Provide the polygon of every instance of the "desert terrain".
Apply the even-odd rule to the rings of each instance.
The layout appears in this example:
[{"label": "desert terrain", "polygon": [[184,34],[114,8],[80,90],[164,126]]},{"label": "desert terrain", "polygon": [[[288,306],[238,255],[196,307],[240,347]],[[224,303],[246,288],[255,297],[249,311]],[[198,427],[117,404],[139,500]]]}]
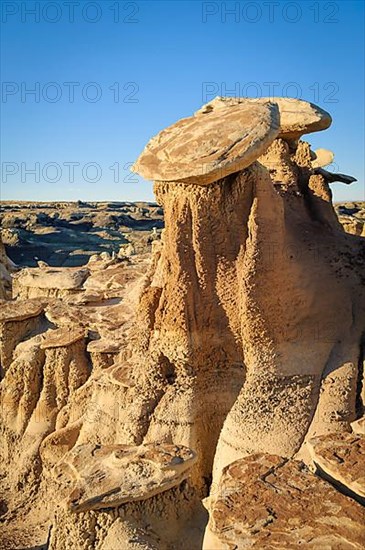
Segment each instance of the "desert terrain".
[{"label": "desert terrain", "polygon": [[[52,202],[48,203],[13,201],[0,201],[0,225],[3,244],[10,259],[20,267],[36,267],[39,260],[45,262],[54,267],[73,267],[86,265],[91,255],[100,253],[117,254],[131,243],[133,248],[133,254],[149,251],[152,240],[159,236],[164,225],[163,218],[163,209],[156,203],[99,202],[95,203],[71,202]],[[350,234],[365,236],[365,202],[356,202],[334,203],[335,210],[344,229]]]},{"label": "desert terrain", "polygon": [[16,202],[2,201],[0,205],[0,223],[3,243],[5,244],[8,256],[19,266],[35,267],[39,259],[54,267],[71,267],[85,265],[91,255],[103,252],[118,254],[119,250],[129,244],[134,246],[137,253],[146,247],[151,233],[160,231],[163,226],[163,210],[158,205],[144,202],[135,203],[115,202],[84,203],[80,201],[59,203]]},{"label": "desert terrain", "polygon": [[200,550],[293,549],[363,550],[365,537],[365,390],[364,373],[365,297],[365,202],[332,203],[331,183],[337,180],[348,186],[355,178],[326,170],[335,154],[325,149],[312,150],[305,135],[329,128],[332,116],[313,103],[285,98],[253,100],[218,97],[151,139],[132,169],[153,182],[157,203],[83,202],[42,203],[7,201],[0,204],[0,432],[1,436],[0,519],[0,547],[6,550]]}]

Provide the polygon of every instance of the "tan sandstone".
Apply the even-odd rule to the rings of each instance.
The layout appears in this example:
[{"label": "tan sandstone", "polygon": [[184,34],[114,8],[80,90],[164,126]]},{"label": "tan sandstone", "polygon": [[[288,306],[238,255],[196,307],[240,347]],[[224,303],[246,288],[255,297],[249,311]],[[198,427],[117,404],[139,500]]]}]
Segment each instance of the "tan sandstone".
[{"label": "tan sandstone", "polygon": [[329,113],[312,103],[300,99],[276,97],[266,97],[254,99],[250,98],[228,97],[217,97],[201,107],[196,113],[198,115],[204,115],[211,112],[229,107],[234,109],[238,105],[245,104],[249,106],[265,104],[271,102],[278,105],[280,116],[280,130],[279,137],[289,140],[296,140],[304,134],[310,133],[327,129],[331,125],[332,119]]},{"label": "tan sandstone", "polygon": [[[247,167],[259,157],[276,137],[279,130],[279,115],[277,105],[268,103],[253,105],[239,104],[233,108],[221,109],[216,113],[213,109],[203,118],[198,116],[182,119],[152,138],[131,170],[140,174],[147,179],[166,181],[178,181],[203,185],[208,184]],[[222,132],[223,125],[227,131]]]},{"label": "tan sandstone", "polygon": [[1,304],[0,311],[0,379],[11,364],[14,351],[18,343],[30,336],[39,329],[42,322],[43,313],[44,309],[43,304],[38,301],[8,301]]},{"label": "tan sandstone", "polygon": [[365,505],[365,437],[348,433],[330,434],[314,438],[308,441],[308,445],[313,462],[318,468],[332,480],[339,483],[349,490],[349,492],[360,497]]},{"label": "tan sandstone", "polygon": [[61,462],[56,465],[54,474],[59,485],[64,484],[68,494],[67,499],[67,506],[73,511],[82,511],[103,508],[117,507],[124,503],[139,500],[143,500],[176,486],[188,475],[188,471],[195,459],[195,454],[187,448],[171,445],[150,444],[137,447],[124,445],[104,446],[86,444],[82,446],[77,446],[65,456]]},{"label": "tan sandstone", "polygon": [[325,149],[321,148],[314,151],[314,158],[311,163],[313,168],[317,168],[326,166],[330,165],[333,161],[334,159],[334,155],[332,151]]},{"label": "tan sandstone", "polygon": [[299,547],[318,549],[322,548],[348,550],[353,549],[362,550],[365,533],[365,511],[360,505],[335,490],[324,481],[313,475],[302,463],[267,454],[259,454],[249,456],[232,463],[225,469],[218,485],[213,488],[207,504],[210,511],[210,518],[203,546],[204,550],[242,550],[251,548],[268,550],[288,548],[293,550]]},{"label": "tan sandstone", "polygon": [[357,434],[365,436],[365,416],[362,417],[351,423],[351,426],[354,433]]},{"label": "tan sandstone", "polygon": [[[317,547],[357,548],[362,532],[358,505],[292,459],[299,456],[311,464],[307,441],[324,435],[348,433],[363,411],[364,401],[361,355],[365,321],[364,259],[362,238],[345,233],[333,209],[329,172],[312,166],[313,154],[308,143],[297,140],[301,134],[329,127],[330,115],[308,103],[284,100],[272,103],[243,101],[206,110],[171,127],[142,154],[160,206],[164,209],[165,227],[160,240],[153,243],[151,258],[134,255],[121,261],[106,256],[79,287],[65,295],[47,296],[46,315],[38,334],[19,342],[1,386],[6,403],[4,421],[6,474],[18,502],[9,501],[9,515],[30,513],[42,498],[48,504],[51,527],[50,550],[63,550],[67,545],[85,550],[116,548],[121,540],[127,549],[187,550],[200,548],[207,518],[200,501],[210,493],[210,514],[214,516],[214,495],[235,460],[244,466],[234,469],[234,492],[258,531],[253,533],[244,525],[236,533],[217,527],[214,536],[235,538],[233,544],[244,545],[246,540],[282,544],[281,533],[285,534],[288,549],[302,540]],[[188,470],[188,479],[154,496],[145,489],[144,464],[138,462],[130,484],[116,489],[116,469],[109,467],[116,445],[135,449],[158,444],[190,449],[197,457]],[[59,486],[69,499],[72,483],[80,484],[75,504],[85,510],[75,513],[54,503],[53,471],[57,463],[72,471],[69,487],[65,476]],[[40,345],[45,332],[75,325],[89,335],[65,346],[42,349]],[[278,523],[272,512],[251,506],[260,487],[280,512]],[[195,167],[211,152],[216,161],[203,186]],[[104,509],[105,504],[138,495],[139,487],[147,499]],[[279,492],[274,492],[267,481],[251,477],[256,473],[266,478],[269,470],[279,479]],[[84,462],[73,469],[73,455],[88,449]],[[256,124],[252,147],[241,137]],[[107,490],[115,488],[117,497],[100,493],[100,482]],[[16,461],[24,464],[14,480]],[[112,354],[109,342],[116,342],[118,351]],[[167,148],[162,145],[169,134],[173,139]],[[93,457],[90,450],[99,448],[101,455]],[[213,172],[223,167],[225,178]],[[273,112],[281,116],[280,129]],[[15,488],[23,483],[23,496]]]},{"label": "tan sandstone", "polygon": [[0,300],[9,299],[11,295],[11,271],[13,270],[14,266],[7,256],[5,250],[5,248],[3,244],[0,230]]},{"label": "tan sandstone", "polygon": [[23,299],[41,297],[61,297],[69,294],[73,294],[79,290],[89,274],[88,268],[65,268],[39,267],[37,268],[27,268],[22,270],[14,276],[13,289],[14,297]]}]

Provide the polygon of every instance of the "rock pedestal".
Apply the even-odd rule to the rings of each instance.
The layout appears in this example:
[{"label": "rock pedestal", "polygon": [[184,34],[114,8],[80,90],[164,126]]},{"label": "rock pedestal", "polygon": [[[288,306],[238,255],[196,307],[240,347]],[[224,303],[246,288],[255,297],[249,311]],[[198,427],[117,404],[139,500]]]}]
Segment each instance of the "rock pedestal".
[{"label": "rock pedestal", "polygon": [[[154,243],[152,260],[139,285],[128,286],[124,277],[125,289],[132,289],[130,300],[108,310],[110,316],[124,314],[130,320],[121,351],[113,363],[112,341],[118,331],[101,333],[102,339],[88,348],[96,368],[70,393],[62,375],[50,395],[61,407],[54,407],[54,420],[40,446],[40,458],[44,468],[45,494],[49,493],[55,475],[67,497],[67,507],[60,507],[54,517],[50,549],[59,550],[68,542],[85,549],[117,547],[121,540],[126,549],[184,550],[201,547],[206,520],[201,501],[207,494],[210,517],[204,548],[280,548],[282,544],[348,548],[360,548],[362,514],[358,504],[349,507],[353,531],[345,525],[348,497],[339,493],[326,481],[317,479],[298,458],[310,464],[329,462],[323,448],[313,448],[313,442],[328,437],[341,442],[363,412],[362,338],[365,325],[364,257],[362,239],[345,233],[334,212],[329,184],[333,175],[322,169],[333,155],[312,151],[301,135],[327,128],[332,120],[326,111],[306,102],[281,98],[254,100],[218,98],[187,119],[183,119],[151,140],[135,165],[135,170],[155,181],[156,198],[164,210],[165,226],[161,240]],[[47,356],[55,356],[54,341],[62,337],[71,346],[82,346],[83,336],[79,328],[67,336],[67,308],[56,305],[47,314],[52,321],[62,320],[61,336],[51,333],[43,347]],[[96,291],[105,277],[96,272],[84,286]],[[358,490],[358,472],[346,477],[340,467],[333,476],[355,480]],[[111,265],[104,273],[116,272],[108,284],[116,284],[117,267]],[[130,465],[118,460],[118,452],[131,456]],[[331,505],[332,501],[341,518],[340,526]],[[323,514],[326,529],[314,516]],[[130,312],[139,297],[135,318]],[[162,481],[156,491],[155,476]],[[159,450],[151,458],[149,449]]]}]

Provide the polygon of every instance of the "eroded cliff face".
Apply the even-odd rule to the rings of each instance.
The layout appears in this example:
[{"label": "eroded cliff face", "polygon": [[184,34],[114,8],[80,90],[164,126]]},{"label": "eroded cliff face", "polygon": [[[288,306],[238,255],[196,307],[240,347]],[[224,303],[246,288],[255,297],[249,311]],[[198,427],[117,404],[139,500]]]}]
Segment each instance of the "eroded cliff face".
[{"label": "eroded cliff face", "polygon": [[1,237],[0,233],[0,300],[8,299],[11,294],[11,278],[10,273],[12,266],[12,264],[6,254],[4,246]]},{"label": "eroded cliff face", "polygon": [[[156,407],[147,436],[176,439],[182,418],[190,422],[181,442],[189,445],[188,431],[192,448],[199,448],[204,466],[200,474],[209,475],[212,456],[215,456],[215,472],[219,479],[222,468],[236,458],[256,452],[268,452],[289,457],[300,451],[308,432],[312,435],[339,430],[348,430],[356,415],[356,397],[361,380],[358,365],[364,321],[363,262],[361,243],[347,236],[342,230],[333,211],[329,188],[322,176],[313,174],[310,162],[309,147],[304,141],[292,152],[283,140],[277,139],[258,163],[207,188],[176,183],[156,183],[155,188],[157,198],[164,207],[166,220],[162,251],[150,284],[142,299],[142,311],[147,319],[141,326],[150,328],[150,340],[144,343],[146,352],[167,359],[175,380]],[[180,393],[178,389],[183,379],[188,390]],[[187,399],[191,394],[191,404],[186,408]]]},{"label": "eroded cliff face", "polygon": [[[95,262],[87,279],[72,295],[64,292],[65,285],[73,275],[82,279],[73,268],[58,270],[56,285],[54,268],[34,268],[36,282],[39,286],[34,285],[35,298],[3,301],[0,310],[0,363],[1,371],[0,398],[0,430],[2,443],[0,453],[2,463],[1,494],[1,513],[4,527],[0,540],[4,548],[26,547],[43,544],[47,538],[49,522],[55,505],[59,504],[60,487],[54,485],[51,469],[74,447],[84,421],[88,420],[93,428],[94,440],[99,438],[102,430],[96,403],[94,411],[92,399],[98,376],[118,359],[134,316],[139,293],[143,287],[144,272],[149,260],[142,256],[133,262],[121,260]],[[47,284],[51,278],[54,298],[43,293],[42,272]],[[73,401],[72,417],[69,411]]]},{"label": "eroded cliff face", "polygon": [[[314,106],[295,103],[300,116],[284,100],[270,106],[264,100],[247,121],[254,145],[248,155],[237,126],[219,150],[219,133],[226,130],[209,123],[210,146],[214,152],[213,166],[198,166],[199,154],[194,156],[194,174],[189,174],[188,162],[178,163],[184,136],[174,130],[152,140],[148,153],[136,166],[159,170],[154,192],[166,215],[162,240],[154,243],[152,259],[139,284],[127,285],[119,308],[107,310],[109,315],[126,316],[129,321],[114,327],[114,337],[123,329],[125,333],[116,346],[89,342],[87,350],[104,351],[103,361],[95,355],[91,370],[86,369],[84,335],[67,340],[67,349],[55,355],[55,329],[46,344],[39,345],[38,336],[17,346],[3,382],[4,391],[13,396],[7,402],[6,435],[12,429],[18,438],[15,447],[27,446],[26,432],[32,429],[32,417],[41,403],[50,403],[42,433],[34,439],[41,468],[39,495],[48,496],[54,511],[49,549],[77,548],[175,549],[202,548],[207,515],[201,503],[205,496],[210,518],[204,545],[205,549],[257,547],[277,528],[289,532],[304,501],[314,506],[311,490],[317,490],[326,507],[337,492],[324,481],[319,482],[300,460],[314,469],[313,440],[331,435],[340,439],[358,422],[364,411],[363,375],[361,350],[365,323],[364,266],[365,258],[362,238],[345,234],[333,210],[331,193],[322,160],[333,156],[312,152],[308,143],[299,140],[301,134],[329,126],[330,116]],[[241,526],[239,512],[244,484],[249,481],[254,496],[260,475],[269,475],[273,466],[280,483],[287,488],[292,483],[307,488],[301,505],[293,504],[292,492],[285,490],[276,505],[287,513],[287,521],[276,524],[275,514],[258,531],[253,527],[260,522],[260,507]],[[340,494],[338,501],[342,512],[348,505],[357,528],[353,532],[334,528],[328,536],[318,525],[311,525],[317,541],[359,546],[362,512],[352,500]],[[237,103],[220,100],[198,111],[192,127],[199,126],[213,110],[218,124],[221,109],[231,109],[222,120],[233,120]],[[37,404],[23,403],[30,382],[21,377],[22,352],[29,356],[32,385],[39,387]],[[49,310],[48,319],[67,326],[67,311],[55,303]],[[223,165],[241,168],[210,183],[211,169],[215,175]],[[259,504],[265,507],[271,498],[269,482]],[[59,365],[47,382],[50,360]],[[254,132],[255,117],[263,115],[259,133]],[[226,502],[227,491],[236,495],[234,503]],[[244,127],[247,104],[238,118]],[[171,167],[176,155],[176,181]],[[102,332],[100,321],[89,324]],[[245,479],[249,464],[256,466]],[[207,142],[202,149],[209,158]],[[227,521],[234,525],[227,533]]]}]

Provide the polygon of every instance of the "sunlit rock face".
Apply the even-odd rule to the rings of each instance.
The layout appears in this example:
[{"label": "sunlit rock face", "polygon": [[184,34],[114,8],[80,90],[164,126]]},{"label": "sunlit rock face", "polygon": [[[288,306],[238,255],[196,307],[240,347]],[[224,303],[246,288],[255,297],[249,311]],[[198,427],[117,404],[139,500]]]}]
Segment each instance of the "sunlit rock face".
[{"label": "sunlit rock face", "polygon": [[5,300],[11,298],[11,272],[14,265],[7,256],[5,250],[2,239],[0,230],[0,300]]},{"label": "sunlit rock face", "polygon": [[[291,515],[277,524],[271,519],[253,535],[251,523],[261,525],[260,513],[241,525],[237,516],[247,482],[255,495],[257,481],[248,465],[260,476],[273,467],[283,487],[293,482],[309,488],[302,500],[289,494],[277,503],[280,510],[292,509],[295,525],[308,521],[299,510],[315,505],[310,491],[317,491],[324,508],[334,499],[343,510],[347,499],[326,481],[318,480],[301,461],[314,468],[319,450],[313,459],[313,441],[330,435],[338,442],[356,426],[364,407],[362,352],[365,319],[363,239],[345,233],[333,209],[329,184],[335,176],[323,168],[333,159],[332,153],[322,149],[313,152],[301,135],[327,128],[332,121],[327,112],[307,102],[279,98],[256,100],[216,98],[192,116],[176,123],[151,140],[135,164],[135,170],[153,180],[157,200],[164,210],[165,226],[161,240],[154,242],[151,260],[139,265],[138,277],[112,263],[101,267],[89,264],[87,279],[78,281],[75,295],[42,294],[46,318],[51,325],[41,341],[29,339],[28,357],[39,382],[33,409],[43,400],[45,379],[52,398],[46,425],[38,433],[36,452],[41,480],[40,494],[50,497],[51,549],[58,550],[69,544],[89,549],[117,547],[121,540],[127,549],[178,549],[202,548],[207,516],[201,500],[210,495],[206,504],[210,517],[204,548],[251,548],[276,530],[289,529]],[[357,504],[352,510],[355,528],[352,539],[348,530],[335,527],[330,512],[331,532],[327,534],[314,523],[310,525],[318,543],[358,544],[361,521]],[[23,342],[15,342],[13,358],[3,382],[4,391],[18,383]],[[9,434],[23,404],[20,394],[11,406],[5,432]],[[220,513],[228,485],[238,498],[224,517]],[[14,440],[24,457],[24,435],[32,424],[30,414]],[[72,377],[66,365],[70,354],[77,357]],[[288,536],[288,544],[302,544],[301,540]],[[51,374],[47,356],[57,365]],[[237,528],[231,534],[230,513]],[[40,289],[42,274],[39,267],[37,284]],[[122,459],[129,455],[133,468]]]},{"label": "sunlit rock face", "polygon": [[365,512],[362,506],[339,492],[323,480],[311,473],[302,462],[268,454],[253,454],[230,464],[224,471],[218,485],[205,504],[211,513],[203,544],[203,550],[223,550],[253,548],[267,548],[274,549],[303,547],[308,548],[337,548],[361,550],[363,544]]}]

